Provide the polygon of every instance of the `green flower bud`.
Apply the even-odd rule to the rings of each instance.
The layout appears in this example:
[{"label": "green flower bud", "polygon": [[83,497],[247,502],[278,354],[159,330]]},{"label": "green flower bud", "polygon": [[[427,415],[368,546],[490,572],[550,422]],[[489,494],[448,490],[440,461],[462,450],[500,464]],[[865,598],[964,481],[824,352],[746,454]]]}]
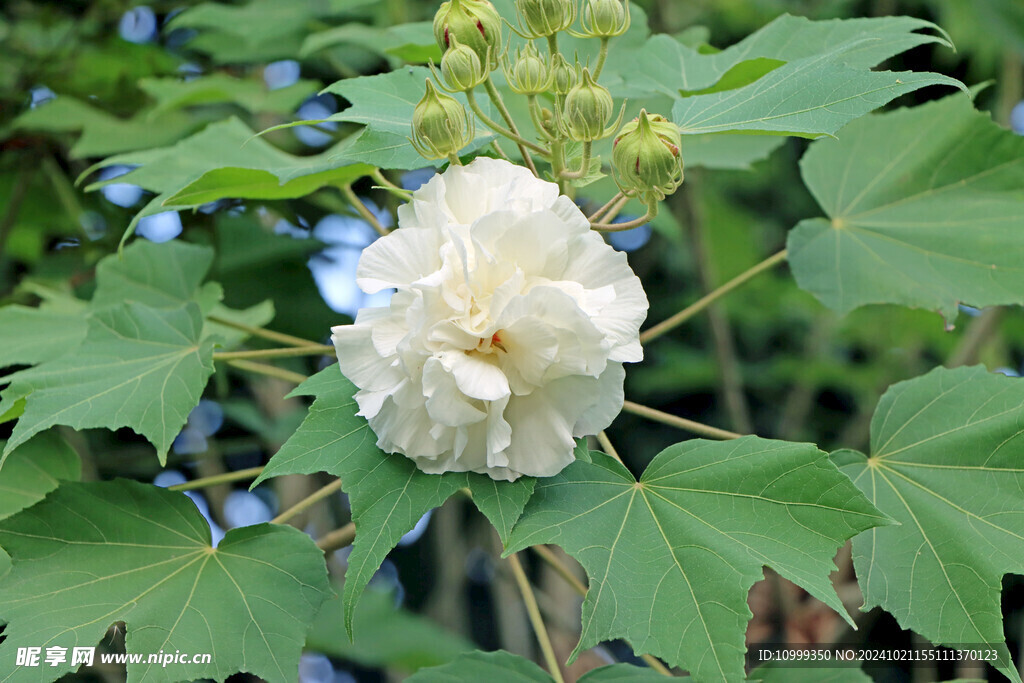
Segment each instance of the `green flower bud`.
[{"label": "green flower bud", "polygon": [[614,140],[612,163],[615,180],[623,194],[630,196],[641,196],[648,199],[652,194],[660,200],[677,189],[683,180],[683,161],[680,151],[681,137],[677,126],[659,115],[648,115],[643,109],[638,118],[624,126]]},{"label": "green flower bud", "polygon": [[546,37],[567,29],[575,21],[577,9],[575,0],[515,0],[515,6],[525,25],[523,36],[532,39]]},{"label": "green flower bud", "polygon": [[482,63],[489,69],[496,68],[502,45],[502,24],[500,16],[488,0],[449,0],[442,4],[434,18],[433,29],[436,40],[442,51],[446,51],[451,47],[453,38],[474,51]]},{"label": "green flower bud", "polygon": [[619,0],[584,0],[582,21],[583,35],[587,37],[608,38],[619,36],[626,32],[630,26],[630,17],[628,5],[628,0],[624,4]]},{"label": "green flower bud", "polygon": [[565,99],[563,114],[563,124],[570,139],[581,142],[602,139],[605,135],[605,128],[614,110],[613,98],[608,90],[593,80],[588,69],[583,68],[581,81],[570,90]]},{"label": "green flower bud", "polygon": [[488,71],[484,69],[482,60],[470,47],[459,43],[455,37],[451,35],[450,40],[451,46],[444,54],[441,61],[441,72],[445,82],[452,91],[461,92],[471,89],[484,82],[488,76]]},{"label": "green flower bud", "polygon": [[550,69],[552,81],[550,89],[556,94],[563,95],[568,94],[578,81],[578,77],[576,69],[570,65],[560,53],[556,53],[551,62]]},{"label": "green flower bud", "polygon": [[474,136],[474,132],[463,106],[453,97],[437,91],[428,78],[424,96],[415,107],[412,122],[412,137],[410,141],[419,154],[427,159],[437,159],[448,158],[470,143]]},{"label": "green flower bud", "polygon": [[552,86],[553,75],[544,59],[532,44],[528,43],[525,49],[517,52],[516,59],[510,71],[506,71],[506,79],[510,88],[517,93],[525,95],[537,95],[548,91]]}]

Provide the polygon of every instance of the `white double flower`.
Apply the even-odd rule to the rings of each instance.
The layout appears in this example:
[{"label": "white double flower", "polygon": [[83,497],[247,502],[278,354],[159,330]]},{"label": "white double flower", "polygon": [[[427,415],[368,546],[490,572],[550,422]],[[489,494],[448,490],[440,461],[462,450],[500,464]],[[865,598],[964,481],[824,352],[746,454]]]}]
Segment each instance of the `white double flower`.
[{"label": "white double flower", "polygon": [[453,166],[424,185],[399,212],[399,229],[365,249],[357,270],[357,284],[368,294],[395,287],[390,306],[359,310],[355,323],[331,329],[342,372],[360,389],[354,396],[384,451],[407,455],[425,472],[471,471],[510,481],[522,475],[552,476],[573,461],[574,437],[593,434],[609,425],[623,405],[624,363],[643,359],[637,333],[649,306],[640,282],[628,266],[625,255],[615,251],[590,229],[586,216],[551,183],[537,179],[526,169],[501,160],[479,158],[466,166]]}]

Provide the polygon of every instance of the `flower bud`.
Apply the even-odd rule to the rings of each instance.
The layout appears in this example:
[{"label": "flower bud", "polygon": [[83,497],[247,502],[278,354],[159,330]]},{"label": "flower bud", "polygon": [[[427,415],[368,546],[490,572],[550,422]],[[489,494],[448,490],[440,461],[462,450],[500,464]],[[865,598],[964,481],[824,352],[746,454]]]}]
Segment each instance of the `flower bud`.
[{"label": "flower bud", "polygon": [[544,59],[532,44],[528,43],[525,49],[517,52],[516,60],[510,71],[506,73],[506,79],[510,88],[517,93],[525,95],[536,95],[546,92],[551,89],[553,76]]},{"label": "flower bud", "polygon": [[410,141],[419,154],[427,159],[437,159],[448,158],[470,143],[475,135],[462,105],[452,97],[443,93],[439,93],[428,78],[424,96],[415,107],[412,122],[412,137]]},{"label": "flower bud", "polygon": [[613,144],[612,165],[616,182],[624,195],[649,197],[651,193],[660,200],[677,189],[683,180],[683,161],[680,152],[681,137],[677,126],[659,115],[648,115],[643,109],[638,118],[624,126],[616,137]]},{"label": "flower bud", "polygon": [[571,91],[578,81],[578,77],[576,69],[567,62],[561,53],[556,53],[551,61],[550,70],[552,79],[551,90],[556,94],[561,95],[565,95]]},{"label": "flower bud", "polygon": [[614,110],[614,102],[608,90],[593,80],[588,69],[583,68],[581,81],[566,95],[563,113],[563,120],[565,131],[571,140],[580,142],[597,140],[605,136],[605,128]]},{"label": "flower bud", "polygon": [[630,16],[627,1],[624,6],[620,0],[584,0],[582,22],[583,33],[586,37],[609,38],[621,35],[627,31],[630,25]]},{"label": "flower bud", "polygon": [[452,91],[461,92],[471,89],[484,82],[488,76],[488,72],[483,66],[484,61],[469,46],[461,44],[454,36],[450,36],[451,47],[444,53],[441,62],[441,73],[448,86]]},{"label": "flower bud", "polygon": [[436,40],[442,51],[446,51],[451,47],[453,38],[473,50],[484,65],[489,69],[495,68],[502,44],[502,25],[500,16],[488,0],[449,0],[442,4],[435,16],[433,23],[433,29]]},{"label": "flower bud", "polygon": [[567,29],[575,21],[576,13],[576,0],[515,0],[515,6],[525,25],[524,36],[531,39],[546,37]]}]

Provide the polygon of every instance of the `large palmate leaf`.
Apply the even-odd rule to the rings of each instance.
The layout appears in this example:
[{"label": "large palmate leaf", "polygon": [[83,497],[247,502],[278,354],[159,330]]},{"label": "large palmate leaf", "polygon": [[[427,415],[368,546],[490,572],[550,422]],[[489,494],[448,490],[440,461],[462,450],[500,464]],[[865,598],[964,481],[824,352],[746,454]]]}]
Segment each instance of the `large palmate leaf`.
[{"label": "large palmate leaf", "polygon": [[372,587],[364,593],[355,611],[354,620],[354,638],[350,639],[344,624],[343,609],[340,598],[333,598],[324,604],[313,624],[306,641],[306,648],[368,667],[393,667],[410,672],[423,668],[444,664],[473,649],[474,645],[460,636],[441,627],[436,623],[396,605],[395,595],[389,590],[376,590]]},{"label": "large palmate leaf", "polygon": [[53,425],[61,424],[80,429],[94,427],[118,428],[127,426],[152,441],[162,464],[172,442],[184,424],[191,409],[196,406],[212,370],[213,341],[201,339],[203,320],[198,306],[194,302],[177,309],[155,309],[133,302],[96,311],[90,318],[87,337],[75,353],[5,377],[9,385],[0,395],[0,416],[21,399],[26,399],[25,408],[3,452],[3,457],[37,433]]},{"label": "large palmate leaf", "polygon": [[[113,622],[125,621],[127,652],[147,654],[160,652],[211,653],[212,662],[201,664],[170,664],[128,663],[129,680],[175,681],[211,678],[221,681],[239,670],[271,681],[290,682],[296,679],[299,657],[307,629],[323,601],[331,595],[323,555],[308,536],[291,527],[263,524],[231,530],[215,549],[211,545],[209,526],[191,501],[183,494],[125,480],[109,482],[65,483],[38,504],[0,523],[0,544],[12,559],[12,568],[0,581],[0,620],[7,621],[6,639],[0,646],[0,661],[13,662],[18,647],[95,646]],[[1,681],[51,681],[71,670],[70,663],[54,667],[18,667],[0,673]]]},{"label": "large palmate leaf", "polygon": [[200,286],[213,261],[214,252],[211,248],[175,240],[160,244],[140,239],[126,247],[121,254],[112,254],[102,259],[96,266],[97,287],[91,302],[94,307],[103,307],[132,301],[156,308],[177,308],[193,300],[204,308],[211,307],[219,297],[216,292],[200,292]]},{"label": "large palmate leaf", "polygon": [[36,503],[59,485],[61,480],[78,480],[81,474],[81,463],[76,452],[52,430],[38,435],[12,452],[0,470],[0,520]]},{"label": "large palmate leaf", "polygon": [[728,442],[690,441],[672,446],[655,457],[638,482],[622,465],[605,455],[592,452],[592,464],[578,460],[553,478],[540,480],[509,540],[508,553],[539,543],[557,543],[582,563],[591,581],[584,604],[582,635],[573,655],[604,640],[625,637],[637,652],[653,653],[673,665],[685,666],[698,681],[743,680],[744,631],[751,615],[746,602],[747,592],[767,565],[847,617],[829,581],[835,550],[846,540],[861,531],[888,522],[829,461],[826,455],[810,445],[746,437]]},{"label": "large palmate leaf", "polygon": [[[192,207],[222,197],[255,198],[265,197],[276,199],[301,196],[327,185],[355,180],[366,171],[364,167],[352,168],[348,159],[332,149],[317,155],[302,157],[291,155],[256,137],[254,132],[235,117],[213,124],[170,147],[114,156],[105,160],[100,166],[126,164],[140,167],[112,180],[92,184],[87,189],[97,189],[113,181],[134,183],[157,194],[133,220],[126,235],[131,233],[139,218],[164,211],[173,204],[175,208]],[[219,173],[201,184],[192,186],[211,170]],[[173,201],[167,201],[191,186],[191,190]]]},{"label": "large palmate leaf", "polygon": [[623,51],[606,69],[609,86],[615,93],[625,96],[642,96],[649,93],[661,93],[676,97],[710,88],[722,82],[727,73],[737,77],[746,72],[746,78],[735,78],[732,88],[757,80],[751,77],[771,72],[771,61],[777,67],[785,63],[827,53],[845,45],[840,62],[850,68],[869,69],[890,57],[922,44],[935,43],[951,46],[945,37],[916,31],[924,30],[941,31],[931,22],[909,17],[884,17],[812,21],[802,17],[782,15],[738,43],[718,52],[702,52],[666,35],[655,35],[639,46]]},{"label": "large palmate leaf", "polygon": [[85,313],[77,314],[47,309],[13,305],[0,308],[0,367],[18,364],[33,364],[56,358],[75,349],[85,337],[87,326]]},{"label": "large palmate leaf", "polygon": [[[406,680],[410,683],[475,683],[488,680],[512,683],[553,683],[554,679],[534,662],[502,650],[491,652],[476,651],[462,655],[448,664],[421,670]],[[591,670],[579,678],[579,683],[658,683],[667,679],[651,669],[624,664],[616,664]],[[690,681],[689,676],[674,679],[681,682]]]},{"label": "large palmate leaf", "polygon": [[70,157],[75,159],[102,156],[160,147],[174,143],[197,128],[201,121],[182,112],[168,112],[150,117],[151,112],[141,112],[131,119],[121,119],[73,97],[63,95],[39,107],[31,109],[20,116],[14,121],[14,126],[19,129],[57,133],[81,131],[81,135],[70,151]]},{"label": "large palmate leaf", "polygon": [[991,374],[981,367],[950,369],[939,368],[921,377],[893,385],[881,400],[871,422],[871,457],[849,451],[836,455],[850,462],[841,468],[881,510],[900,522],[902,526],[874,529],[853,540],[855,566],[867,609],[877,605],[892,613],[903,627],[915,630],[939,645],[985,645],[1000,651],[999,669],[1014,681],[1021,682],[1004,642],[1000,603],[1001,579],[1007,573],[1024,574],[1024,431],[1024,385],[1019,380]]},{"label": "large palmate leaf", "polygon": [[468,486],[478,507],[492,521],[504,540],[533,490],[535,479],[524,477],[515,482],[496,482],[483,475],[456,473],[437,475],[424,474],[406,457],[382,452],[376,445],[376,438],[365,419],[357,415],[358,407],[353,397],[356,390],[335,365],[323,370],[296,389],[291,395],[312,395],[316,398],[305,421],[270,461],[253,486],[268,478],[286,474],[328,472],[341,478],[344,491],[349,495],[356,537],[348,562],[344,592],[346,627],[351,631],[354,607],[363,589],[389,552],[426,512],[442,504],[458,490]]},{"label": "large palmate leaf", "polygon": [[949,319],[955,317],[959,301],[978,306],[1024,302],[1024,177],[1024,139],[994,124],[987,115],[975,110],[967,96],[956,95],[934,103],[865,118],[844,128],[835,140],[816,141],[801,161],[803,179],[829,217],[802,221],[789,235],[789,259],[798,284],[841,313],[867,303],[892,303],[939,310]]},{"label": "large palmate leaf", "polygon": [[185,80],[178,78],[156,78],[142,79],[138,86],[157,102],[153,112],[164,112],[198,105],[215,104],[235,104],[255,113],[266,112],[280,114],[290,114],[306,99],[317,91],[317,83],[307,80],[300,80],[283,88],[269,89],[262,80],[248,79],[237,79],[222,72]]}]

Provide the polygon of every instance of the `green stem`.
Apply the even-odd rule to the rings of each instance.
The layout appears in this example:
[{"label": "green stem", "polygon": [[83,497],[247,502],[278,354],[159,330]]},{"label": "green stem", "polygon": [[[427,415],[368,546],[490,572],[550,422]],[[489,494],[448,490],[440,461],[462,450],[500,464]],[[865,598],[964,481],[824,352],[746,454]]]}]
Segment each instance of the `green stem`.
[{"label": "green stem", "polygon": [[657,200],[653,199],[649,202],[647,211],[644,216],[624,223],[591,223],[591,228],[595,230],[606,232],[616,232],[628,230],[640,227],[656,217],[658,213],[658,205]]},{"label": "green stem", "polygon": [[169,486],[167,490],[179,491],[183,491],[199,489],[242,480],[252,479],[260,475],[265,468],[261,466],[202,478],[180,484]]},{"label": "green stem", "polygon": [[213,360],[218,361],[238,360],[243,359],[298,357],[316,355],[334,356],[336,352],[334,346],[324,345],[315,345],[306,347],[295,347],[279,349],[266,349],[239,351],[213,352]]},{"label": "green stem", "polygon": [[592,153],[592,141],[584,141],[583,146],[582,155],[580,167],[578,171],[563,171],[560,176],[567,179],[578,179],[586,176],[589,171],[589,167]]},{"label": "green stem", "polygon": [[609,37],[601,37],[600,42],[600,50],[597,63],[593,72],[593,78],[596,82],[604,67],[608,55]]},{"label": "green stem", "polygon": [[553,58],[555,54],[559,53],[558,45],[557,34],[552,34],[547,37],[547,42],[549,54],[549,57]]},{"label": "green stem", "polygon": [[348,524],[325,535],[316,541],[317,546],[326,553],[334,551],[351,545],[355,538],[356,529],[354,523],[350,522]]},{"label": "green stem", "polygon": [[508,126],[509,130],[518,138],[524,142],[518,144],[525,163],[535,176],[539,177],[537,170],[532,158],[527,150],[531,149],[543,156],[547,155],[547,150],[537,145],[530,143],[521,137],[514,120],[505,105],[499,91],[494,85],[492,80],[489,77],[484,83],[485,89],[494,106],[496,107]]},{"label": "green stem", "polygon": [[595,222],[600,220],[620,199],[625,198],[621,191],[614,196],[604,205],[588,217],[589,222]]},{"label": "green stem", "polygon": [[658,422],[683,429],[699,435],[715,439],[726,440],[740,438],[742,434],[721,429],[686,419],[626,400],[623,405],[623,411]]},{"label": "green stem", "polygon": [[303,347],[316,346],[317,342],[294,336],[258,327],[251,326],[224,318],[213,315],[208,315],[207,320],[214,323],[242,331],[254,336],[293,346]]},{"label": "green stem", "polygon": [[281,524],[304,512],[318,502],[328,497],[341,489],[342,483],[340,479],[336,479],[335,481],[319,489],[280,514],[270,521],[274,524]]},{"label": "green stem", "polygon": [[640,334],[640,343],[645,343],[656,338],[677,327],[685,322],[717,300],[759,274],[786,260],[787,254],[786,250],[782,250],[737,276],[725,284],[717,288],[678,313]]},{"label": "green stem", "polygon": [[513,553],[508,558],[512,568],[515,579],[520,589],[527,612],[551,675],[557,683],[565,683],[558,660],[554,653],[548,633],[543,621],[536,599],[517,554]]},{"label": "green stem", "polygon": [[301,384],[309,378],[305,375],[262,363],[258,363],[246,360],[229,360],[228,364],[238,369],[258,374],[261,374],[297,384]]},{"label": "green stem", "polygon": [[357,212],[365,220],[382,236],[387,235],[390,231],[379,222],[377,218],[364,204],[353,191],[350,183],[340,186],[341,192]]},{"label": "green stem", "polygon": [[[466,91],[467,99],[471,109],[478,118],[489,128],[495,132],[511,140],[517,144],[523,154],[525,159],[530,159],[529,155],[523,148],[531,149],[542,155],[547,155],[548,151],[541,147],[522,138],[518,133],[504,127],[487,116],[482,110],[476,100],[473,89]],[[484,83],[490,84],[489,80]]]},{"label": "green stem", "polygon": [[383,175],[382,171],[378,168],[371,172],[371,177],[378,183],[378,187],[399,197],[406,201],[412,198],[412,192],[404,189],[396,185],[390,181]]}]

